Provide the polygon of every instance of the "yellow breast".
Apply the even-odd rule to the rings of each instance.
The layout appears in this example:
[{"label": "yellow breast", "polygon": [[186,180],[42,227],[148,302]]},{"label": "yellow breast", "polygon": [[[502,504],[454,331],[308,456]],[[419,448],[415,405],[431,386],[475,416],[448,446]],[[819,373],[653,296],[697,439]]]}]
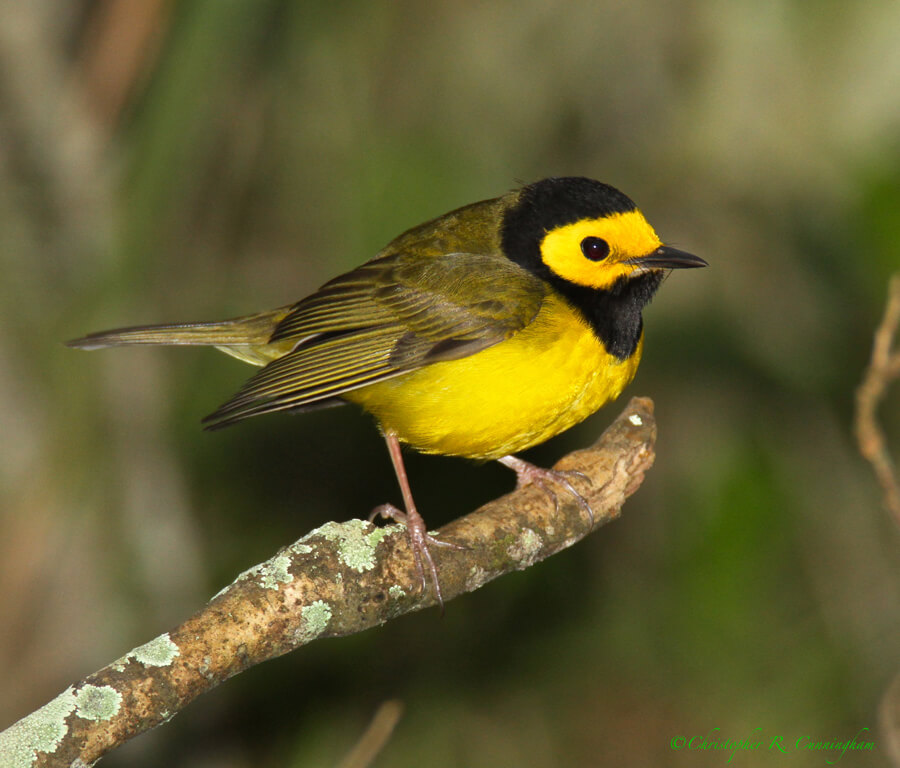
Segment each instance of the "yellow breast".
[{"label": "yellow breast", "polygon": [[640,360],[643,338],[633,356],[623,362],[608,354],[583,319],[558,296],[550,295],[533,323],[510,339],[463,359],[441,362],[343,395],[346,399],[359,404],[374,415],[384,429],[396,432],[400,439],[420,451],[480,459],[494,459],[531,447],[578,423],[617,396],[633,378]]}]

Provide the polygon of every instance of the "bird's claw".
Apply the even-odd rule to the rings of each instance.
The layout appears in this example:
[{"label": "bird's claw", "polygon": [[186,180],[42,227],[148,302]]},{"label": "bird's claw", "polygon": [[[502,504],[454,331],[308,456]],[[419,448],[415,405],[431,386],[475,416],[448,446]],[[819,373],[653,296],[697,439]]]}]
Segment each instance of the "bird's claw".
[{"label": "bird's claw", "polygon": [[425,569],[426,564],[433,581],[436,596],[442,615],[444,611],[444,603],[436,566],[432,557],[429,547],[433,546],[456,550],[467,550],[462,545],[440,540],[428,533],[424,520],[420,514],[413,510],[405,513],[391,504],[383,504],[376,507],[369,516],[369,522],[373,521],[378,516],[398,522],[406,527],[408,540],[413,556],[421,590],[425,592],[427,588]]},{"label": "bird's claw", "polygon": [[515,471],[517,478],[517,489],[532,485],[536,485],[551,497],[554,501],[556,512],[560,511],[557,493],[552,489],[551,484],[562,486],[578,503],[588,516],[592,528],[594,524],[594,516],[592,508],[585,498],[572,484],[569,478],[577,478],[583,480],[592,485],[592,481],[585,473],[575,470],[559,470],[542,468],[511,455],[499,459],[500,463]]}]

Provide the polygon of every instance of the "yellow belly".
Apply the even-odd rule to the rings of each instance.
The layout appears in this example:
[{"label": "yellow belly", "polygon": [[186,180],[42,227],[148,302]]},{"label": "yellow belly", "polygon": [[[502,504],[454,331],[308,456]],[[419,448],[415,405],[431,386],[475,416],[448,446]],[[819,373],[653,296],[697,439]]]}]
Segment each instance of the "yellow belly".
[{"label": "yellow belly", "polygon": [[579,422],[616,397],[634,377],[641,356],[643,337],[633,357],[621,362],[606,351],[587,325],[561,298],[549,296],[534,322],[512,338],[463,359],[432,364],[416,371],[344,394],[345,398],[371,411],[383,429],[395,432],[401,440],[421,452],[463,456],[478,459],[496,459],[540,443]]}]

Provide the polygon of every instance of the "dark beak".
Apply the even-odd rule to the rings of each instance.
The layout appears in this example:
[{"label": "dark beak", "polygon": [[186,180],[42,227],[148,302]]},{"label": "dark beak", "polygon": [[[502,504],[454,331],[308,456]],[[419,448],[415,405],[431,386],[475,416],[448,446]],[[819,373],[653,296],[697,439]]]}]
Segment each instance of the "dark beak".
[{"label": "dark beak", "polygon": [[684,251],[668,246],[662,246],[647,255],[629,260],[629,263],[649,269],[668,269],[704,267],[709,265],[704,259]]}]

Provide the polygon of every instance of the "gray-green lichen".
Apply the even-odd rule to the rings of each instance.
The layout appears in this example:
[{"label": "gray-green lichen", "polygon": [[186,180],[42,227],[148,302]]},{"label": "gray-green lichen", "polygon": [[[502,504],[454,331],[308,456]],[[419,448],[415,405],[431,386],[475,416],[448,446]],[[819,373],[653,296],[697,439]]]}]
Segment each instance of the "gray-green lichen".
[{"label": "gray-green lichen", "polygon": [[310,545],[305,544],[298,541],[293,544],[287,548],[287,551],[293,555],[306,554],[312,553],[313,549]]},{"label": "gray-green lichen", "polygon": [[163,667],[169,665],[180,653],[178,646],[171,640],[168,632],[163,634],[143,645],[136,648],[126,655],[125,659],[133,659],[147,666]]},{"label": "gray-green lichen", "polygon": [[329,522],[308,534],[304,540],[317,535],[336,543],[341,561],[350,568],[360,573],[375,568],[375,551],[378,543],[388,536],[404,530],[402,526],[395,525],[371,529],[371,525],[361,520],[351,520],[343,523]]},{"label": "gray-green lichen", "polygon": [[319,637],[325,630],[332,616],[332,609],[324,600],[317,600],[301,609],[301,626],[297,631],[295,637],[298,643],[307,643]]},{"label": "gray-green lichen", "polygon": [[98,686],[87,684],[76,693],[76,714],[81,718],[97,721],[110,719],[118,713],[121,705],[122,695],[110,685]]},{"label": "gray-green lichen", "polygon": [[239,574],[232,583],[225,587],[213,596],[213,600],[226,592],[235,584],[241,581],[252,578],[258,575],[260,586],[267,589],[278,589],[280,584],[290,583],[294,578],[289,571],[294,556],[302,554],[310,554],[314,549],[310,546],[300,542],[296,542],[265,562],[255,565]]},{"label": "gray-green lichen", "polygon": [[110,665],[115,670],[120,672],[124,670],[129,661],[133,659],[147,666],[153,666],[160,667],[169,665],[180,653],[178,647],[171,639],[168,633],[164,633],[145,644],[134,649]]},{"label": "gray-green lichen", "polygon": [[525,568],[530,566],[536,561],[541,549],[543,542],[539,534],[529,528],[523,528],[516,540],[507,550],[508,554],[512,558],[518,563],[520,568]]},{"label": "gray-green lichen", "polygon": [[389,596],[394,599],[399,599],[405,596],[406,594],[405,590],[401,586],[397,585],[391,585],[388,590]]},{"label": "gray-green lichen", "polygon": [[490,577],[484,569],[476,565],[477,566],[472,566],[466,578],[465,585],[466,591],[474,591],[482,586],[488,581]]},{"label": "gray-green lichen", "polygon": [[39,709],[15,723],[0,734],[0,761],[5,768],[31,768],[38,753],[53,753],[69,730],[65,720],[77,707],[75,690],[71,686],[58,696]]},{"label": "gray-green lichen", "polygon": [[291,563],[290,557],[284,554],[280,554],[271,558],[261,565],[258,570],[260,577],[259,581],[261,586],[267,589],[278,589],[278,585],[291,582],[294,579],[289,570]]}]

